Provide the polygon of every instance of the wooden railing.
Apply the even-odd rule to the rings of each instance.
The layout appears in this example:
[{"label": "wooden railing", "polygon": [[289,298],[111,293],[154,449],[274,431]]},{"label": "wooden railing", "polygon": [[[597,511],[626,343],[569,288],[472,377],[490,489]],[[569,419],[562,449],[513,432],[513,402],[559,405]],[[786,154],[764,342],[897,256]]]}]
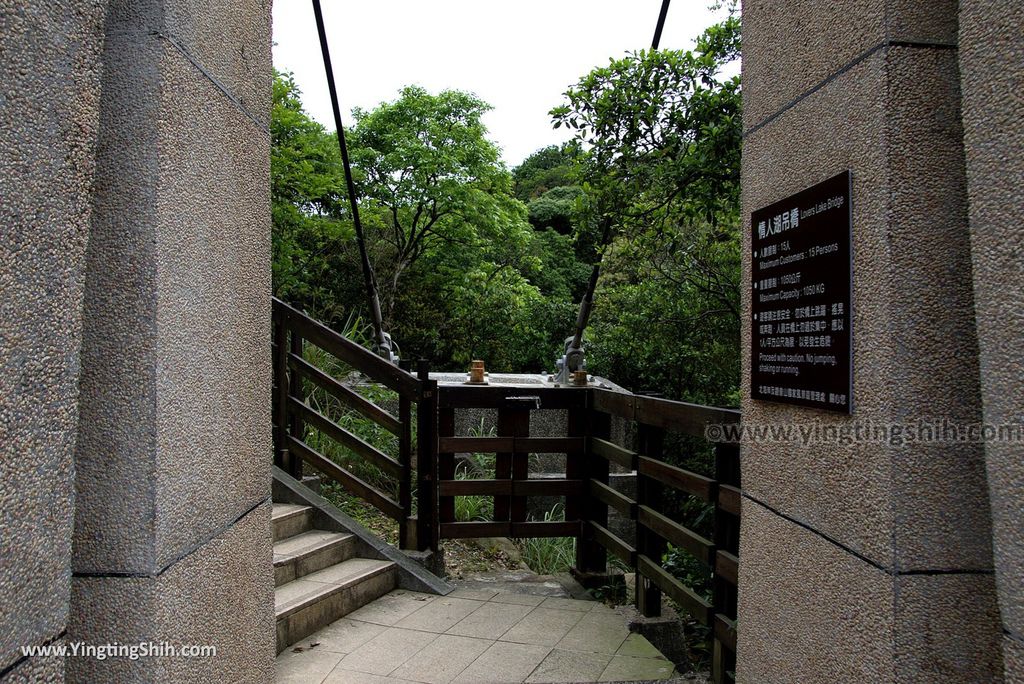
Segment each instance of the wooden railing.
[{"label": "wooden railing", "polygon": [[[739,412],[595,388],[443,386],[438,389],[438,452],[439,536],[443,538],[492,537],[576,537],[576,571],[582,575],[607,575],[609,553],[635,572],[637,609],[649,618],[660,614],[663,593],[713,632],[713,671],[715,682],[729,681],[734,670],[737,567],[740,502],[738,450],[734,445],[714,444],[714,477],[690,471],[667,461],[664,446],[669,432],[704,440],[706,425],[738,423]],[[662,559],[669,544],[688,553],[706,566],[713,580],[711,601],[664,569]],[[673,518],[667,488],[713,507],[712,538],[707,538]],[[497,409],[496,437],[456,436],[455,420],[458,409]],[[456,453],[496,454],[493,479],[455,479]],[[493,496],[493,521],[460,522],[454,517],[456,496]],[[527,518],[527,496],[565,496],[565,519],[560,521],[532,521]],[[565,476],[557,479],[529,479],[528,458],[530,453],[565,454]],[[559,409],[566,411],[565,437],[530,437],[531,413]],[[637,496],[632,499],[609,485],[611,463],[637,475]],[[636,545],[628,543],[609,528],[609,508],[636,524]],[[635,443],[632,449],[611,441],[614,420],[635,426]]]},{"label": "wooden railing", "polygon": [[[591,495],[605,506],[584,523],[582,545],[596,545],[607,550],[636,571],[636,608],[646,617],[660,616],[662,592],[714,633],[712,672],[715,683],[731,680],[735,668],[738,552],[740,512],[740,479],[738,446],[721,442],[714,445],[714,477],[709,477],[665,462],[663,451],[667,432],[704,440],[707,425],[738,424],[740,412],[643,396],[593,389],[591,409],[597,416],[614,416],[636,423],[636,449],[626,449],[596,434],[588,438],[588,453],[604,462],[590,461],[591,471],[588,484]],[[669,543],[698,559],[712,574],[712,597],[710,601],[663,569],[661,560]],[[713,506],[712,539],[706,537],[666,515],[666,487]],[[607,487],[608,463],[615,463],[638,475],[635,501]],[[636,546],[632,546],[607,529],[607,507],[636,522]],[[585,555],[600,558],[596,548]]]},{"label": "wooden railing", "polygon": [[[408,366],[397,367],[279,300],[274,299],[275,457],[279,465],[298,477],[303,463],[399,522],[401,547],[437,550],[440,539],[486,537],[571,537],[577,540],[575,569],[581,576],[606,574],[610,553],[635,573],[637,609],[648,618],[660,614],[663,593],[712,632],[714,643],[712,671],[715,682],[729,681],[735,668],[740,486],[738,447],[704,442],[706,426],[738,423],[739,412],[590,387],[436,385],[422,361],[415,376]],[[309,401],[312,391],[321,391],[398,438],[397,455],[391,456],[339,424]],[[315,346],[397,394],[397,415],[372,402],[355,389],[309,361],[308,345]],[[307,443],[313,432],[331,439],[353,456],[397,480],[397,497],[391,496]],[[663,560],[669,544],[691,555],[706,567],[711,577],[710,600],[700,587],[688,586],[665,568]],[[713,472],[698,473],[683,467],[688,460],[670,456],[667,445],[678,434],[714,450]],[[468,409],[497,410],[495,436],[456,435],[456,411]],[[456,454],[495,454],[493,478],[457,479]],[[493,497],[493,520],[457,521],[456,496]],[[529,455],[565,454],[565,476],[554,479],[530,479]],[[528,517],[527,496],[564,497],[564,519],[537,521]],[[531,437],[531,414],[563,409],[568,417],[559,437]],[[701,534],[676,514],[680,497],[696,498],[714,520]],[[615,489],[609,482],[612,463],[637,477],[635,499]],[[621,538],[609,524],[610,508],[635,523],[635,545]],[[612,439],[613,423],[619,433],[636,434],[630,446]]]},{"label": "wooden railing", "polygon": [[[429,365],[421,361],[416,375],[410,374],[408,366],[398,367],[276,298],[273,302],[274,414],[275,463],[297,478],[305,464],[398,522],[400,547],[422,550],[436,546],[437,532],[435,525],[434,470],[436,382],[429,380]],[[306,345],[312,345],[361,373],[369,380],[387,387],[397,394],[398,416],[370,401],[352,387],[307,360]],[[321,390],[344,406],[397,437],[397,453],[393,456],[372,445],[312,405],[310,397],[314,388]],[[397,498],[375,486],[308,444],[308,433],[312,430],[319,432],[351,454],[396,481]],[[416,509],[428,514],[413,516],[413,482],[417,491]],[[418,416],[414,437],[412,414],[414,405]],[[417,466],[414,477],[413,467],[414,439],[416,444]]]},{"label": "wooden railing", "polygon": [[[555,409],[568,409],[571,415],[585,410],[588,394],[586,389],[545,387],[518,389],[496,387],[442,386],[438,394],[438,458],[439,532],[441,538],[501,537],[521,538],[542,537],[578,537],[581,530],[581,512],[586,500],[585,484],[582,475],[586,443],[584,424],[578,421],[567,437],[543,438],[529,437],[531,412]],[[455,437],[455,413],[457,409],[497,409],[497,437]],[[455,479],[455,457],[457,453],[495,453],[494,479]],[[564,479],[547,480],[529,479],[528,458],[530,453],[564,453],[567,460],[567,473]],[[458,522],[455,517],[455,496],[493,496],[493,522]],[[527,519],[527,496],[548,496],[565,497],[565,521],[531,521]]]}]

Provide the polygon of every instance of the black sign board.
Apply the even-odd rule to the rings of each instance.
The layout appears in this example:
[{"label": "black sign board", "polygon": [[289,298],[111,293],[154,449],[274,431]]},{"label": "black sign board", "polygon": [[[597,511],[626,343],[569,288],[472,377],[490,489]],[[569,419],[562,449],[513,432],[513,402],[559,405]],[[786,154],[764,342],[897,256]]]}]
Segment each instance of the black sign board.
[{"label": "black sign board", "polygon": [[852,406],[851,292],[852,288],[851,173],[847,171],[752,214],[752,317],[751,398],[850,413]]}]

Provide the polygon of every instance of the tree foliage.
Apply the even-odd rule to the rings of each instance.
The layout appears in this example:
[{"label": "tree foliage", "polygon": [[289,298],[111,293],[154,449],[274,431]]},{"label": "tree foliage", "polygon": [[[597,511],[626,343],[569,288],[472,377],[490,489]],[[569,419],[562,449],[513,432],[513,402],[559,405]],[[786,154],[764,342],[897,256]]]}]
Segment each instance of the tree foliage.
[{"label": "tree foliage", "polygon": [[[571,332],[592,265],[604,252],[604,264],[587,341],[590,369],[634,390],[657,390],[670,397],[716,404],[735,404],[739,371],[739,235],[740,79],[721,77],[722,67],[739,55],[739,17],[731,16],[702,34],[694,51],[639,51],[590,72],[567,91],[565,102],[552,111],[555,127],[568,127],[575,137],[566,145],[543,147],[510,172],[504,165],[481,120],[489,106],[471,94],[452,90],[434,94],[418,87],[404,88],[395,99],[370,110],[356,110],[348,138],[371,258],[381,285],[387,324],[406,358],[430,358],[436,368],[463,368],[472,358],[483,358],[492,371],[538,372],[549,369],[565,338]],[[292,77],[275,73],[271,157],[274,234],[274,286],[277,293],[339,328],[365,318],[366,302],[335,136],[305,114]]]},{"label": "tree foliage", "polygon": [[[538,370],[550,363],[574,314],[566,297],[581,290],[571,238],[532,230],[526,206],[512,195],[513,175],[504,167],[479,118],[489,107],[474,96],[452,90],[433,95],[420,88],[405,88],[396,99],[369,111],[357,110],[347,134],[369,250],[381,287],[388,327],[407,358],[429,357],[437,367],[464,367],[471,358],[483,358],[494,371]],[[366,316],[366,302],[336,137],[304,113],[294,81],[288,74],[275,74],[272,134],[274,292],[337,327]]]},{"label": "tree foliage", "polygon": [[602,217],[609,216],[620,228],[646,228],[659,217],[697,219],[714,224],[734,214],[738,200],[741,127],[739,76],[721,81],[718,75],[724,63],[737,54],[740,36],[739,18],[733,16],[702,34],[696,51],[640,51],[610,62],[608,66],[593,70],[565,93],[568,102],[552,110],[555,128],[566,126],[574,131],[574,140],[580,151],[580,171],[592,211]]},{"label": "tree foliage", "polygon": [[530,223],[537,229],[551,228],[562,234],[572,234],[574,216],[577,210],[576,204],[584,195],[583,190],[578,186],[559,186],[549,190],[539,197],[530,201],[528,205],[528,212]]},{"label": "tree foliage", "polygon": [[567,145],[557,146],[553,145],[541,149],[532,154],[513,170],[514,195],[524,203],[536,198],[554,188],[572,184],[574,169],[576,161],[573,148]]},{"label": "tree foliage", "polygon": [[323,126],[309,118],[303,110],[298,89],[291,75],[275,72],[273,85],[270,168],[271,172],[272,254],[273,287],[276,294],[300,305],[313,308],[325,315],[332,311],[340,315],[349,296],[337,289],[338,282],[329,273],[344,264],[347,255],[354,247],[352,226],[343,213],[344,181],[336,137],[326,132]]},{"label": "tree foliage", "polygon": [[566,126],[573,131],[585,199],[581,226],[606,225],[612,240],[597,297],[589,336],[592,368],[630,386],[661,391],[671,396],[709,403],[736,403],[739,371],[739,234],[738,227],[741,118],[740,78],[720,78],[721,68],[739,54],[740,18],[732,15],[701,34],[695,51],[639,51],[592,71],[566,92],[566,102],[552,111],[555,127]]},{"label": "tree foliage", "polygon": [[390,318],[404,273],[429,251],[439,249],[479,252],[502,265],[514,263],[529,240],[530,232],[522,205],[511,197],[511,176],[499,162],[499,149],[487,139],[481,117],[490,107],[470,94],[446,90],[434,96],[420,87],[406,87],[395,102],[385,103],[371,111],[355,110],[355,125],[352,132],[353,162],[360,172],[359,193],[376,239],[378,270],[381,274],[385,318]]}]

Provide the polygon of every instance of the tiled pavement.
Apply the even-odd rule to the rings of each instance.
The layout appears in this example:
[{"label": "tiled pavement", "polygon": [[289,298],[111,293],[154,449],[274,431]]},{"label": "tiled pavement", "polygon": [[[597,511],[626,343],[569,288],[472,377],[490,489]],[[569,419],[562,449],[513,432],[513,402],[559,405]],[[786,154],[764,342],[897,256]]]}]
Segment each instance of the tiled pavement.
[{"label": "tiled pavement", "polygon": [[381,684],[389,682],[457,683],[638,681],[670,678],[674,668],[645,638],[627,631],[622,617],[601,603],[514,593],[460,589],[445,597],[397,590],[342,618],[284,651],[277,659],[277,684]]}]

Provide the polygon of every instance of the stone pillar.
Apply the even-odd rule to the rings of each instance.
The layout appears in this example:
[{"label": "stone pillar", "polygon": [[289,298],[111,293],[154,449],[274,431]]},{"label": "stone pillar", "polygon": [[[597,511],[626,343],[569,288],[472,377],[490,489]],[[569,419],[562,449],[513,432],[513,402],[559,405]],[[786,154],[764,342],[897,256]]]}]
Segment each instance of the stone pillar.
[{"label": "stone pillar", "polygon": [[0,0],[0,251],[0,681],[60,681],[64,674],[61,658],[25,658],[21,648],[62,643],[67,626],[71,576],[71,533],[74,512],[73,457],[79,414],[77,405],[85,249],[89,230],[90,200],[99,97],[99,70],[104,2],[37,2]]},{"label": "stone pillar", "polygon": [[[1024,53],[1024,5],[1016,0],[961,0],[960,5],[960,64],[976,312],[980,357],[982,399],[985,421],[993,425],[1024,424],[1024,204],[1024,101],[1021,94]],[[1003,652],[1006,681],[1024,682],[1024,441],[995,440],[985,444],[992,517],[994,556],[1003,635]]]},{"label": "stone pillar", "polygon": [[197,3],[180,0],[112,1],[106,17],[96,178],[84,297],[80,426],[78,434],[72,597],[69,639],[93,644],[153,642],[217,647],[216,657],[67,659],[68,677],[71,681],[269,682],[273,675],[274,641],[270,517],[270,301],[269,120],[271,85],[269,0]]},{"label": "stone pillar", "polygon": [[[953,0],[859,0],[834,4],[808,0],[747,0],[744,4],[744,100],[743,207],[745,219],[743,421],[748,424],[814,424],[851,430],[856,422],[885,425],[946,418],[958,424],[978,423],[982,416],[958,76],[957,3]],[[989,502],[982,445],[956,442],[904,443],[895,441],[841,444],[753,443],[742,447],[744,495],[741,539],[738,680],[760,683],[804,681],[969,682],[997,680],[1001,673],[1000,634],[993,575]],[[852,170],[854,415],[848,416],[750,399],[750,213],[848,169]]]}]

